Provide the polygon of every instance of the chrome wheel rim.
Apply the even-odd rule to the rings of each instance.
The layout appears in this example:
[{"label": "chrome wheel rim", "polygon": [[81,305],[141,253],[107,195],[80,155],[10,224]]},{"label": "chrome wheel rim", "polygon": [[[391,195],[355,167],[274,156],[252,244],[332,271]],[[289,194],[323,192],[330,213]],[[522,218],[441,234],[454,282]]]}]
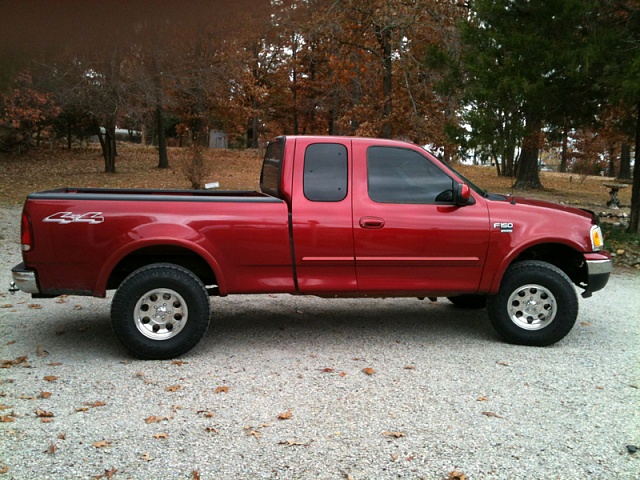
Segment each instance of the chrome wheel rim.
[{"label": "chrome wheel rim", "polygon": [[174,337],[183,329],[187,322],[188,318],[188,307],[182,296],[173,290],[164,288],[158,288],[148,292],[139,299],[134,310],[134,318],[137,329],[146,337],[153,340],[167,340]]},{"label": "chrome wheel rim", "polygon": [[533,331],[543,329],[553,322],[557,313],[557,303],[555,298],[551,291],[541,285],[533,284],[529,284],[520,287],[513,292],[509,298],[507,308],[510,319],[514,324],[523,329]]}]

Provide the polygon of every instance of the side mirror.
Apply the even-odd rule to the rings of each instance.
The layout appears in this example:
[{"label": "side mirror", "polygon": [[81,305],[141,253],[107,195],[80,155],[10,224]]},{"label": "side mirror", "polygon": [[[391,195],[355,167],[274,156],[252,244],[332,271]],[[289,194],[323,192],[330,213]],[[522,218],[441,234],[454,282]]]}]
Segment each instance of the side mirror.
[{"label": "side mirror", "polygon": [[455,205],[460,206],[464,206],[468,204],[471,197],[471,189],[467,184],[463,183],[456,183],[454,186],[454,201]]}]

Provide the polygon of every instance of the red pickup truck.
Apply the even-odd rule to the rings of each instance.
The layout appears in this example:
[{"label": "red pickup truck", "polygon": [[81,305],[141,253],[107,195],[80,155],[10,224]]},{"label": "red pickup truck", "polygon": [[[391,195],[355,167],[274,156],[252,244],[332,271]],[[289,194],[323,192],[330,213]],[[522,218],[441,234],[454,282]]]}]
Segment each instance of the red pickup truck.
[{"label": "red pickup truck", "polygon": [[559,341],[569,332],[577,319],[578,301],[574,284],[584,289],[584,298],[606,286],[612,267],[610,256],[603,251],[603,236],[593,212],[545,202],[487,193],[415,144],[379,139],[340,137],[284,136],[272,140],[266,151],[261,174],[261,192],[237,191],[181,191],[69,188],[29,194],[23,209],[21,233],[23,262],[13,269],[14,287],[40,298],[68,294],[104,297],[108,289],[116,289],[110,310],[115,335],[135,356],[159,360],[179,356],[195,346],[207,330],[210,318],[209,295],[281,293],[337,297],[447,297],[459,307],[481,308],[486,306],[493,326],[507,342],[543,346]]}]

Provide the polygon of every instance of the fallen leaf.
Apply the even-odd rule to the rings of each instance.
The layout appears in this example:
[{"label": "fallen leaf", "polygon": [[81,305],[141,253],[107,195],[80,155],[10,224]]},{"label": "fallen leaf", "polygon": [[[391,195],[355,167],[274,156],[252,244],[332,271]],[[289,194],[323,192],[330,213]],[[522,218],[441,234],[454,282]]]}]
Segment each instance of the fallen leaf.
[{"label": "fallen leaf", "polygon": [[182,388],[181,387],[180,385],[172,385],[174,386],[167,387],[166,386],[165,391],[171,392],[175,392]]},{"label": "fallen leaf", "polygon": [[16,340],[10,340],[12,341],[8,341],[6,344],[6,346],[8,346],[12,345],[16,343]]},{"label": "fallen leaf", "polygon": [[214,393],[228,393],[229,389],[229,387],[227,386],[220,386],[215,389]]},{"label": "fallen leaf", "polygon": [[78,407],[74,409],[76,410],[74,411],[79,412],[86,412],[90,409],[87,407]]},{"label": "fallen leaf", "polygon": [[22,395],[18,398],[22,400],[36,400],[37,398],[32,396],[26,395]]},{"label": "fallen leaf", "polygon": [[57,438],[61,440],[65,440],[66,438],[66,434],[64,433],[62,433],[58,435]]},{"label": "fallen leaf", "polygon": [[149,424],[154,423],[158,423],[162,421],[167,421],[170,419],[167,417],[161,417],[151,416],[145,419],[145,423]]},{"label": "fallen leaf", "polygon": [[12,308],[13,306],[13,304],[4,304],[0,306],[0,308]]},{"label": "fallen leaf", "polygon": [[368,367],[362,370],[362,372],[370,376],[376,373],[377,372],[373,369]]},{"label": "fallen leaf", "polygon": [[104,440],[100,441],[97,441],[92,444],[93,447],[98,448],[105,448],[110,446],[111,444],[111,442]]},{"label": "fallen leaf", "polygon": [[40,396],[42,399],[46,399],[52,396],[52,392],[48,392],[40,390]]},{"label": "fallen leaf", "polygon": [[57,446],[53,443],[50,443],[50,444],[45,452],[46,453],[50,454],[54,454],[57,450]]},{"label": "fallen leaf", "polygon": [[41,309],[44,307],[40,304],[30,304],[29,303],[28,308],[33,309]]},{"label": "fallen leaf", "polygon": [[509,363],[508,363],[504,361],[501,361],[496,363],[499,365],[504,366],[509,366]]},{"label": "fallen leaf", "polygon": [[602,386],[596,386],[595,388],[599,390],[604,390],[604,387]]},{"label": "fallen leaf", "polygon": [[7,423],[14,422],[15,420],[12,416],[6,415],[2,415],[4,416],[0,416],[0,423]]},{"label": "fallen leaf", "polygon": [[477,401],[487,401],[488,399],[488,397],[486,396],[482,396],[477,398]]},{"label": "fallen leaf", "polygon": [[333,373],[335,369],[327,367],[322,370],[322,373]]},{"label": "fallen leaf", "polygon": [[172,360],[172,365],[183,366],[181,365],[188,364],[188,362],[180,360],[174,360],[173,362]]},{"label": "fallen leaf", "polygon": [[106,403],[101,401],[95,401],[97,402],[90,403],[88,402],[84,404],[92,408],[96,408],[106,406]]},{"label": "fallen leaf", "polygon": [[26,363],[28,356],[21,356],[19,357],[18,357],[14,360],[3,360],[0,362],[0,366],[3,368],[10,368],[11,366],[18,365],[24,363]]},{"label": "fallen leaf", "polygon": [[456,470],[455,470],[451,472],[450,472],[448,478],[447,476],[447,480],[468,480],[468,476],[463,473]]},{"label": "fallen leaf", "polygon": [[252,436],[256,438],[257,439],[259,439],[261,435],[261,433],[255,430],[249,430],[247,434],[248,436]]},{"label": "fallen leaf", "polygon": [[391,457],[394,462],[397,462],[399,458],[399,455],[395,454],[391,454]]},{"label": "fallen leaf", "polygon": [[286,420],[292,418],[292,411],[290,410],[285,411],[287,412],[281,413],[279,414],[277,418],[280,420]]},{"label": "fallen leaf", "polygon": [[206,418],[211,418],[216,415],[215,414],[215,413],[208,411],[204,410],[200,410],[196,412],[198,413],[196,414],[201,414]]},{"label": "fallen leaf", "polygon": [[0,410],[2,410],[2,411],[7,409],[12,408],[12,407],[0,404]]},{"label": "fallen leaf", "polygon": [[207,427],[203,430],[208,433],[215,433],[219,435],[221,434],[221,432],[220,430],[213,427]]},{"label": "fallen leaf", "polygon": [[586,327],[591,326],[591,323],[589,322],[583,321],[585,322],[581,322],[581,325]]},{"label": "fallen leaf", "polygon": [[486,411],[487,412],[482,412],[482,414],[488,417],[500,418],[504,418],[503,417],[497,414],[492,412]]},{"label": "fallen leaf", "polygon": [[63,364],[60,362],[51,362],[47,364],[50,366],[60,366]]},{"label": "fallen leaf", "polygon": [[38,409],[35,411],[35,415],[38,417],[43,418],[49,418],[54,417],[54,414],[52,412],[48,412],[43,410]]},{"label": "fallen leaf", "polygon": [[53,422],[53,418],[42,418],[40,419],[41,423],[51,423]]},{"label": "fallen leaf", "polygon": [[44,380],[50,382],[54,382],[60,377],[51,375],[52,376],[47,376],[43,377]]},{"label": "fallen leaf", "polygon": [[[74,310],[82,310],[83,308],[83,306],[78,304],[74,306]],[[79,332],[83,332],[87,330],[87,327],[82,327],[78,329]]]},{"label": "fallen leaf", "polygon": [[199,469],[195,469],[197,470],[193,470],[191,473],[193,480],[201,480],[200,473]]},{"label": "fallen leaf", "polygon": [[159,434],[154,434],[153,437],[157,439],[168,439],[168,436],[170,436],[166,433],[157,433]]},{"label": "fallen leaf", "polygon": [[338,375],[341,377],[346,377],[347,375],[347,373],[343,371]]},{"label": "fallen leaf", "polygon": [[300,441],[286,440],[288,441],[282,441],[277,443],[280,445],[285,445],[289,447],[294,446],[309,446],[309,444],[308,443],[298,442]]},{"label": "fallen leaf", "polygon": [[146,452],[141,456],[142,460],[148,462],[152,460],[152,458],[150,454],[150,452]]},{"label": "fallen leaf", "polygon": [[383,435],[392,437],[397,438],[405,437],[405,434],[401,432],[396,432],[386,431],[382,433],[384,434]]},{"label": "fallen leaf", "polygon": [[409,370],[415,370],[415,366],[409,365],[408,365],[404,367],[404,369]]},{"label": "fallen leaf", "polygon": [[117,470],[116,468],[112,467],[112,469],[110,470],[105,469],[105,474],[107,479],[112,479]]},{"label": "fallen leaf", "polygon": [[36,355],[39,357],[45,357],[49,355],[49,352],[48,352],[41,347],[43,346],[38,345],[36,351]]}]

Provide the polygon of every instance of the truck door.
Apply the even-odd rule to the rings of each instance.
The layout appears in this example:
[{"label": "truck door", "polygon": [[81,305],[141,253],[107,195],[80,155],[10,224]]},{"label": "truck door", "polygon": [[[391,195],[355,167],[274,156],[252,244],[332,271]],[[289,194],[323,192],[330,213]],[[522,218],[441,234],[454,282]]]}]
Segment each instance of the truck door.
[{"label": "truck door", "polygon": [[353,142],[354,168],[353,221],[358,288],[362,292],[387,292],[400,291],[446,295],[450,293],[474,293],[478,289],[487,252],[489,239],[488,212],[484,199],[478,198],[471,204],[460,207],[453,203],[454,182],[451,176],[418,148],[406,148]]},{"label": "truck door", "polygon": [[357,291],[352,225],[351,195],[349,189],[351,169],[350,152],[350,140],[328,143],[311,138],[296,138],[292,196],[292,216],[293,244],[298,288],[300,292],[322,294],[353,292]]}]

